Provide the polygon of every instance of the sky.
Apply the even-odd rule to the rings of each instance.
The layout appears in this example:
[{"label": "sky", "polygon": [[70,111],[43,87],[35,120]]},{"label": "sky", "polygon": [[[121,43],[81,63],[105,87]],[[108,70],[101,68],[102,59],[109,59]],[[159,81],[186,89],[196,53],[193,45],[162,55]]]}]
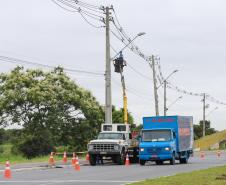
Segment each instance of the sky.
[{"label": "sky", "polygon": [[[172,71],[179,70],[167,80],[172,84],[190,92],[199,93],[206,93],[221,101],[226,102],[226,90],[225,86],[226,78],[226,10],[226,1],[220,0],[143,0],[137,1],[125,0],[87,0],[83,2],[99,6],[113,5],[119,21],[125,32],[132,38],[140,32],[147,33],[133,41],[146,56],[154,55],[160,58],[161,69],[164,77],[168,76]],[[95,72],[104,74],[105,69],[105,27],[95,28],[86,22],[78,12],[70,12],[63,9],[50,0],[0,0],[0,56],[12,57],[42,64],[55,66],[59,65],[66,68]],[[142,116],[155,116],[154,96],[152,70],[146,61],[126,48],[122,53],[128,65],[124,69],[128,100],[128,108],[138,125],[142,121]],[[202,106],[203,108],[202,97],[186,95],[171,89],[167,89],[167,107],[179,97],[184,96],[170,107],[166,115],[178,115],[193,116],[195,124],[203,117]],[[104,106],[105,100],[105,83],[103,75],[91,75],[73,72],[68,74],[77,83],[86,89],[90,90],[100,103]],[[219,130],[226,129],[226,106],[206,100],[210,107],[206,109],[207,119],[211,121],[211,126]],[[112,63],[112,104],[119,108],[123,106],[122,91],[119,74],[114,72]],[[111,33],[111,47],[119,52],[124,45]],[[1,61],[0,72],[10,72],[17,64]],[[163,90],[161,86],[158,90],[160,115],[163,115]],[[104,25],[99,21],[88,19],[93,24],[97,26]],[[37,68],[37,66],[25,64],[25,68]],[[110,28],[117,34],[112,23]],[[111,56],[115,56],[115,52],[111,50]],[[217,107],[219,108],[212,112]]]}]

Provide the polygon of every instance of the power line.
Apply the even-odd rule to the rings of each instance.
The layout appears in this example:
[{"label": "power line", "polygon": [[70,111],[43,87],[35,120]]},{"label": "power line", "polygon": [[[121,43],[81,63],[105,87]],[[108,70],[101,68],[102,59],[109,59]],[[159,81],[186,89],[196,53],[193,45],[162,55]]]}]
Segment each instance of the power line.
[{"label": "power line", "polygon": [[[95,13],[91,12],[90,11],[90,10],[93,11],[93,6],[92,8],[88,7],[87,8],[88,4],[81,4],[83,3],[79,1],[63,0],[52,0],[53,4],[54,3],[61,8],[67,11],[75,13],[73,12],[75,12],[79,13],[84,20],[86,22],[90,25],[95,28],[101,28],[105,26],[101,25],[96,25],[90,21],[89,21],[87,17],[88,17],[95,20],[96,21],[104,23],[103,11],[96,11],[95,9]],[[89,10],[84,10],[80,7],[82,7]],[[100,9],[99,7],[98,9]],[[79,5],[81,6],[78,6]],[[97,13],[99,14],[96,14]]]},{"label": "power line", "polygon": [[[0,60],[6,62],[17,64],[22,64],[20,63],[24,64],[33,65],[47,68],[51,68],[52,69],[56,67],[56,66],[47,65],[45,64],[41,64],[36,62],[32,62],[25,60],[15,58],[4,56],[0,56]],[[99,73],[88,71],[81,70],[75,69],[64,68],[65,71],[79,73],[87,74],[91,75],[104,76],[104,74],[103,73]]]}]

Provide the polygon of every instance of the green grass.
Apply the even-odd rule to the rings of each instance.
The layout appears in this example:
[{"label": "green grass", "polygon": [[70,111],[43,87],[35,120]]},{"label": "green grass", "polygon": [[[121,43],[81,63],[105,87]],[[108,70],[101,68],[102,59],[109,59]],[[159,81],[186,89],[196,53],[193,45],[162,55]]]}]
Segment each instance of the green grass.
[{"label": "green grass", "polygon": [[192,173],[187,173],[179,174],[174,176],[168,177],[162,177],[157,179],[147,180],[135,183],[130,184],[133,185],[226,185],[226,166],[222,166],[222,167],[209,168],[209,169],[191,172]]},{"label": "green grass", "polygon": [[226,140],[226,130],[223,130],[223,131],[215,133],[215,134],[210,135],[206,136],[203,138],[199,139],[195,141],[195,148],[200,148],[202,150],[209,150],[211,146],[222,141],[222,140]]},{"label": "green grass", "polygon": [[[11,164],[23,163],[40,162],[48,162],[49,158],[49,155],[45,156],[37,157],[32,159],[28,159],[22,156],[23,155],[18,155],[12,154],[11,150],[12,146],[11,144],[3,144],[5,145],[0,145],[0,164],[3,164],[7,161],[5,160],[9,160]],[[54,158],[57,162],[58,161],[62,160],[62,155],[55,155]],[[69,160],[69,157],[68,158]]]}]

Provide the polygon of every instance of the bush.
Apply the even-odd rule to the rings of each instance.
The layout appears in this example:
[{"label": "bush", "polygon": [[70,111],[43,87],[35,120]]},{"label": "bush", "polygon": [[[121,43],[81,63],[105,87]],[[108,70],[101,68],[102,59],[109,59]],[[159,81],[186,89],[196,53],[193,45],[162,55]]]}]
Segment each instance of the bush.
[{"label": "bush", "polygon": [[50,138],[47,134],[43,133],[40,134],[24,136],[21,138],[20,142],[16,144],[14,149],[13,150],[14,152],[17,151],[21,152],[23,156],[29,159],[40,156],[42,156],[46,155],[55,150]]}]

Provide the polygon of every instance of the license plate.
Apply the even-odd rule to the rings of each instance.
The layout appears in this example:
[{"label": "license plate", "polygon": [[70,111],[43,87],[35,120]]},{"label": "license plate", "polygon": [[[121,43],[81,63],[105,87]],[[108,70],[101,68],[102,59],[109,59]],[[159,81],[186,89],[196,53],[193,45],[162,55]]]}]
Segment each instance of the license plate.
[{"label": "license plate", "polygon": [[157,158],[159,156],[155,155],[150,156],[153,158]]},{"label": "license plate", "polygon": [[100,152],[100,154],[107,154],[107,152]]}]

